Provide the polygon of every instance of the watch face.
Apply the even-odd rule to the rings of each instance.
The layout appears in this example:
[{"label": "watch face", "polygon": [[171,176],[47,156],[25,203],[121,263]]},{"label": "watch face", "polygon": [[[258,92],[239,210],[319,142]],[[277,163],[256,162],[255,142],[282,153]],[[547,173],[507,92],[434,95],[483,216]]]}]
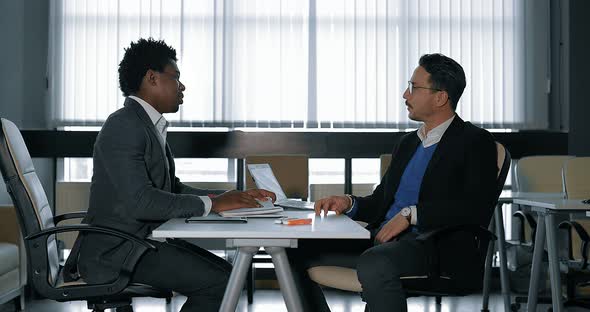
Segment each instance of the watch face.
[{"label": "watch face", "polygon": [[411,211],[409,208],[403,208],[401,212],[402,216],[406,217],[410,215]]}]

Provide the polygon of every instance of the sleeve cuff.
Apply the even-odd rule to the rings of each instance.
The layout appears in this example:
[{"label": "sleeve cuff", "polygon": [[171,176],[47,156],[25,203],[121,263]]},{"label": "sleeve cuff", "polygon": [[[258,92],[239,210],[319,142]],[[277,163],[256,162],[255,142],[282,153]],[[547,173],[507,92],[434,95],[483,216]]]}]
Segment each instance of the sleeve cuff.
[{"label": "sleeve cuff", "polygon": [[415,205],[411,205],[413,206],[410,206],[411,212],[411,219],[410,223],[413,225],[416,225],[417,223],[417,207]]},{"label": "sleeve cuff", "polygon": [[209,196],[199,196],[199,197],[202,201],[204,205],[204,212],[202,216],[208,216],[209,212],[210,213],[212,206],[212,202]]},{"label": "sleeve cuff", "polygon": [[350,196],[350,197],[352,201],[352,205],[345,213],[348,217],[352,218],[356,215],[358,208],[357,202],[354,196]]}]

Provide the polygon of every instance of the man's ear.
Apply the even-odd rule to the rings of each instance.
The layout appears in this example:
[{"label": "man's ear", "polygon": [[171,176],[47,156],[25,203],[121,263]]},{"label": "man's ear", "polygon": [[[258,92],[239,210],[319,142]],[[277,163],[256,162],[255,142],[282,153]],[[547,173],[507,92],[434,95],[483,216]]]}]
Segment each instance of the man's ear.
[{"label": "man's ear", "polygon": [[148,69],[144,78],[148,85],[155,86],[156,84],[157,77],[156,72],[151,69]]},{"label": "man's ear", "polygon": [[437,93],[437,105],[438,107],[442,107],[446,104],[449,103],[450,105],[450,99],[448,93],[445,91],[441,91]]}]

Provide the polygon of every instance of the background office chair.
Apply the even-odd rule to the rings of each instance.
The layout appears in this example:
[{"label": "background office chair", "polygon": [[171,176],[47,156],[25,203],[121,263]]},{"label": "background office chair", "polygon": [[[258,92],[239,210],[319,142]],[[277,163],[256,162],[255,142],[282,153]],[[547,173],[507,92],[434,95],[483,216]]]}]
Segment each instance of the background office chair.
[{"label": "background office chair", "polygon": [[[245,158],[246,171],[245,169],[245,183],[246,189],[256,188],[256,185],[247,167],[248,164],[269,164],[283,191],[288,198],[300,199],[306,201],[309,196],[309,157],[306,155],[248,155]],[[253,303],[253,294],[255,290],[256,272],[255,263],[272,263],[271,258],[264,251],[260,251],[252,258],[252,264],[248,273],[246,285],[248,303]]]},{"label": "background office chair", "polygon": [[0,206],[0,306],[12,300],[14,302],[16,311],[24,310],[24,287],[26,283],[26,274],[27,272],[26,259],[23,242],[16,218],[14,207],[10,206]]},{"label": "background office chair", "polygon": [[[427,276],[419,277],[410,277],[402,278],[408,297],[419,296],[435,296],[437,304],[441,304],[441,296],[463,296],[480,290],[480,288],[476,289],[468,289],[464,288],[448,277],[440,276],[438,266],[434,265],[434,270]],[[319,284],[333,288],[349,291],[362,292],[362,288],[357,276],[356,270],[344,267],[330,266],[317,266],[308,269],[308,273],[311,279]],[[495,237],[492,233],[485,229],[474,225],[460,225],[439,229],[419,235],[418,239],[435,245],[437,240],[446,235],[460,231],[470,232],[479,243],[481,257],[480,262],[483,269],[485,258],[489,244]],[[498,163],[497,196],[499,197],[504,185],[511,161],[510,153],[500,143],[496,143],[497,147]],[[434,263],[438,263],[438,259],[433,259]]]},{"label": "background office chair", "polygon": [[[539,155],[537,156],[530,156],[524,157],[518,160],[515,166],[515,178],[516,190],[520,192],[563,193],[562,176],[562,169],[565,163],[574,156],[567,156]],[[520,228],[519,232],[520,236],[516,244],[529,244],[531,247],[534,243],[534,233],[536,229],[536,223],[532,215],[521,211],[518,211],[512,214],[520,220]],[[528,223],[529,227],[525,227],[525,223]]]},{"label": "background office chair", "polygon": [[[560,223],[559,228],[567,230],[568,237],[568,259],[566,269],[567,300],[564,303],[565,306],[578,306],[590,308],[589,285],[590,287],[590,269],[588,266],[590,239],[588,232],[590,228],[590,223],[588,220],[581,219],[573,221],[565,221]],[[580,157],[567,160],[563,168],[563,183],[564,191],[568,199],[575,199],[584,200],[590,198],[590,157]]]},{"label": "background office chair", "polygon": [[[249,155],[245,157],[245,164],[263,164],[268,163],[282,188],[288,198],[307,200],[309,196],[309,167],[308,162],[310,158],[306,155]],[[246,189],[257,188],[255,183],[246,166],[245,175],[245,180]]]},{"label": "background office chair", "polygon": [[[37,176],[29,153],[18,128],[9,120],[1,119],[0,138],[0,168],[8,192],[16,209],[22,235],[24,237],[28,263],[30,268],[32,285],[37,292],[44,297],[58,301],[87,300],[89,310],[102,311],[108,308],[115,308],[119,311],[131,311],[131,298],[142,296],[165,298],[171,298],[173,293],[144,285],[128,283],[137,261],[147,249],[156,249],[153,245],[146,241],[117,230],[83,224],[63,226],[55,226],[62,220],[84,217],[84,213],[71,213],[54,217],[41,184]],[[114,281],[104,284],[87,284],[81,279],[70,282],[64,282],[63,268],[59,262],[55,234],[74,231],[98,233],[115,236],[125,239],[135,246],[137,251],[129,254],[118,278]]]},{"label": "background office chair", "polygon": [[533,192],[558,193],[563,191],[561,178],[563,166],[567,160],[574,158],[573,156],[560,156],[540,155],[538,156],[530,156],[524,157],[518,160],[515,166],[515,171],[516,175],[515,180],[518,192]]}]

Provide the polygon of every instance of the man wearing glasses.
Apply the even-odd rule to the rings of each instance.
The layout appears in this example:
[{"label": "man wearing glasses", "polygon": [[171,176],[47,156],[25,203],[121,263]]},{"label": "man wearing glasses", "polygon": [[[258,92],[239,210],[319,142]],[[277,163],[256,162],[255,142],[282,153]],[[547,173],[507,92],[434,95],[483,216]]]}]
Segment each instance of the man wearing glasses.
[{"label": "man wearing glasses", "polygon": [[406,296],[401,277],[426,276],[432,271],[429,261],[435,253],[439,255],[442,275],[450,277],[464,289],[479,289],[484,269],[480,265],[479,252],[471,234],[459,233],[442,238],[436,246],[426,245],[415,239],[421,233],[457,224],[474,224],[487,227],[491,218],[496,198],[497,155],[494,140],[490,133],[462,120],[455,111],[466,84],[464,71],[457,62],[441,54],[422,55],[403,95],[410,119],[423,122],[419,129],[402,137],[392,151],[392,162],[380,183],[371,195],[363,197],[349,195],[333,196],[316,201],[315,208],[316,214],[334,211],[338,214],[346,214],[355,220],[367,222],[373,239],[368,241],[350,240],[318,240],[300,241],[299,248],[288,251],[301,298],[306,298],[306,311],[330,311],[321,290],[307,275],[307,268],[319,265],[345,266],[356,270],[363,289],[362,296],[371,312],[390,311],[407,311]]}]

